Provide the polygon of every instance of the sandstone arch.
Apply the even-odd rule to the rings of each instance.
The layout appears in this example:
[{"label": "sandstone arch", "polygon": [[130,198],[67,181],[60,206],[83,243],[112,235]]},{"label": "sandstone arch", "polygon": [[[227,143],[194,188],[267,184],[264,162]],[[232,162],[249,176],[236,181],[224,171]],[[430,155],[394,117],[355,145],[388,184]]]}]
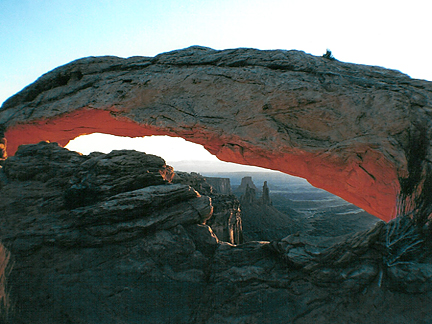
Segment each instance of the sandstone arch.
[{"label": "sandstone arch", "polygon": [[[78,60],[49,72],[5,102],[0,110],[0,120],[7,143],[7,153],[12,156],[19,145],[44,140],[56,141],[63,145],[76,136],[96,132],[125,136],[167,135],[178,136],[202,145],[221,160],[270,168],[308,179],[312,184],[336,194],[384,220],[394,218],[401,179],[409,178],[409,148],[418,123],[429,124],[432,101],[432,86],[430,82],[412,79],[400,72],[377,67],[349,64],[310,55],[297,51],[262,51],[251,49],[238,49],[219,51],[201,47],[192,47],[186,49],[162,54],[155,57],[133,57],[126,59],[115,57],[91,57]],[[430,150],[430,138],[427,136],[427,155]]]}]

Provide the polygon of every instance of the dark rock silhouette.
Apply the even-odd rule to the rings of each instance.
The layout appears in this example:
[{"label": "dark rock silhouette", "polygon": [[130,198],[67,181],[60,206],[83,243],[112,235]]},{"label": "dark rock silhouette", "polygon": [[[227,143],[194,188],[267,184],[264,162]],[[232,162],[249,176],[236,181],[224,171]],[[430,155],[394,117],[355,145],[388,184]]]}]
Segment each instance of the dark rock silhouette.
[{"label": "dark rock silhouette", "polygon": [[261,200],[261,204],[266,205],[272,205],[270,197],[270,191],[267,185],[267,181],[265,181],[263,185]]},{"label": "dark rock silhouette", "polygon": [[323,54],[323,57],[330,60],[336,60],[334,56],[333,56],[331,51],[328,49],[327,49],[325,54]]},{"label": "dark rock silhouette", "polygon": [[246,187],[244,193],[240,198],[241,203],[245,205],[248,204],[254,204],[256,201],[256,190],[253,188],[249,187],[249,184],[246,184]]},{"label": "dark rock silhouette", "polygon": [[236,192],[240,197],[241,202],[245,204],[252,204],[254,203],[266,205],[271,205],[270,192],[266,180],[264,183],[259,197],[257,197],[257,188],[254,183],[251,176],[247,176],[242,178],[240,186],[236,188]]},{"label": "dark rock silhouette", "polygon": [[248,187],[256,191],[257,189],[257,188],[253,182],[252,177],[250,176],[246,176],[241,179],[241,183],[239,187],[237,187],[236,191],[243,194],[244,193],[245,193],[247,187]]},{"label": "dark rock silhouette", "polygon": [[[427,323],[432,321],[430,310],[432,298],[432,257],[430,245],[419,228],[408,218],[399,218],[389,223],[380,222],[370,230],[343,236],[328,238],[294,232],[284,238],[265,242],[252,241],[237,245],[220,241],[206,222],[212,219],[220,199],[232,209],[233,201],[225,200],[228,195],[216,195],[213,200],[180,181],[172,185],[172,169],[165,165],[160,158],[132,151],[115,151],[109,154],[95,154],[84,156],[59,147],[53,142],[21,147],[14,157],[8,158],[0,169],[0,239],[6,249],[0,249],[0,292],[2,321],[6,323],[46,324],[81,323],[263,323]],[[83,194],[65,194],[72,188],[94,193],[89,200]],[[184,179],[200,184],[198,174],[183,175]],[[273,206],[261,204],[267,211]],[[134,180],[142,171],[145,176]],[[210,188],[201,183],[201,189]],[[127,177],[129,171],[136,176]]]},{"label": "dark rock silhouette", "polygon": [[268,241],[281,239],[289,234],[294,233],[300,230],[306,230],[307,225],[301,221],[303,215],[287,207],[284,214],[272,206],[271,207],[270,191],[267,185],[267,181],[265,181],[259,196],[257,196],[256,187],[251,176],[242,177],[241,184],[236,190],[237,195],[241,195],[239,199],[241,204],[243,236],[245,241]]}]

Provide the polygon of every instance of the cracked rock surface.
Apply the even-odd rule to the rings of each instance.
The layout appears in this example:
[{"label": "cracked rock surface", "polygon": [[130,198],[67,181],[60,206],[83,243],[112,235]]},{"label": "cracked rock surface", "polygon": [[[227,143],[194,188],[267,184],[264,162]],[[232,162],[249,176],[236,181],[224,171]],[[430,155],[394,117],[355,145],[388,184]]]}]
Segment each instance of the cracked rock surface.
[{"label": "cracked rock surface", "polygon": [[[21,147],[15,156],[6,160],[0,170],[0,239],[4,246],[0,255],[6,267],[6,296],[0,295],[9,307],[7,313],[2,311],[2,322],[10,323],[251,323],[431,323],[432,279],[432,260],[429,243],[408,219],[398,219],[388,224],[380,222],[370,230],[329,239],[297,233],[279,240],[263,242],[253,241],[236,245],[220,240],[207,223],[218,203],[179,180],[172,185],[173,171],[158,157],[132,151],[114,151],[109,154],[80,155],[62,148],[52,142]],[[222,195],[220,211],[227,206],[227,195]],[[203,191],[212,189],[203,185]],[[230,212],[226,219],[231,222]]]},{"label": "cracked rock surface", "polygon": [[401,181],[414,175],[408,167],[413,154],[411,149],[419,137],[424,141],[425,151],[421,159],[430,165],[432,150],[430,130],[419,134],[419,129],[431,130],[432,94],[432,82],[413,79],[397,71],[378,67],[346,63],[310,55],[300,51],[286,50],[263,51],[244,48],[219,51],[196,46],[151,57],[120,58],[111,56],[82,58],[49,72],[5,102],[0,110],[0,153],[13,155],[20,144],[28,144],[46,140],[64,145],[75,136],[97,132],[134,137],[150,135],[163,135],[178,136],[202,145],[221,160],[269,168],[308,179],[312,184],[335,194],[386,221],[396,216],[396,202],[401,189]]}]

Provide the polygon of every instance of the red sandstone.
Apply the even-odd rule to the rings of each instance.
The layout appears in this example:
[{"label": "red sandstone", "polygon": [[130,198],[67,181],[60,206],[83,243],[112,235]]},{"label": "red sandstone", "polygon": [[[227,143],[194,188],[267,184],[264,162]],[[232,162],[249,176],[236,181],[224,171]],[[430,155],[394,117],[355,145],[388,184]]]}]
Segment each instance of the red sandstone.
[{"label": "red sandstone", "polygon": [[[217,138],[214,134],[203,129],[184,131],[173,131],[135,123],[125,118],[116,120],[110,111],[84,108],[52,119],[35,121],[27,124],[18,124],[7,129],[5,136],[7,140],[7,152],[9,156],[14,155],[19,145],[35,143],[47,140],[64,146],[71,140],[81,135],[89,134],[97,132],[120,136],[139,137],[153,135],[166,135],[182,137],[192,142],[202,145],[221,160],[229,162],[258,166],[280,171],[293,175],[305,178],[313,185],[333,193],[375,215],[383,220],[388,221],[395,217],[396,210],[396,201],[399,191],[399,183],[395,169],[387,159],[381,154],[365,146],[361,161],[355,160],[342,161],[339,157],[335,156],[298,151],[294,151],[287,154],[273,154],[266,151],[252,146],[248,147],[242,142],[242,148],[237,150],[234,144],[226,144],[239,142],[239,138]],[[361,197],[356,190],[359,186],[363,189]],[[344,181],[348,185],[340,185]],[[351,183],[353,190],[349,190]]]}]

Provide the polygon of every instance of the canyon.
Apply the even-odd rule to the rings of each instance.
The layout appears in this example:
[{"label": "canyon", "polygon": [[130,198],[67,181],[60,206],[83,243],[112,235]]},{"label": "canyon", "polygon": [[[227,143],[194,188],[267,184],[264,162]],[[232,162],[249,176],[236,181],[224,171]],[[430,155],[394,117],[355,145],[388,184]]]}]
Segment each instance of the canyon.
[{"label": "canyon", "polygon": [[[151,57],[87,57],[52,70],[3,103],[0,112],[0,323],[246,323],[431,323],[432,277],[432,224],[432,147],[431,143],[432,83],[379,67],[350,64],[297,51],[245,49],[219,50],[196,46]],[[335,194],[383,220],[361,229],[337,214],[306,219],[289,208],[277,210],[267,183],[263,183],[261,198],[255,196],[257,189],[250,177],[240,185],[241,195],[236,197],[227,179],[174,170],[161,157],[131,150],[83,155],[63,148],[74,137],[95,132],[134,137],[153,135],[177,136],[202,145],[221,160],[264,167],[307,179],[310,183]],[[322,228],[324,218],[338,226]]]},{"label": "canyon", "polygon": [[[430,244],[408,218],[398,218],[388,223],[380,221],[368,229],[335,236],[310,235],[300,227],[308,227],[307,220],[275,211],[266,199],[247,198],[243,205],[231,194],[220,194],[199,174],[177,172],[165,164],[162,158],[140,152],[123,150],[84,156],[60,147],[55,143],[42,143],[20,146],[15,155],[5,160],[0,170],[0,257],[1,301],[0,323],[201,323],[361,323],[426,323],[432,320],[429,310],[432,296],[432,256]],[[226,180],[209,180],[226,186]],[[244,206],[248,214],[243,217],[240,209]],[[267,237],[269,241],[255,240],[263,235]]]}]

